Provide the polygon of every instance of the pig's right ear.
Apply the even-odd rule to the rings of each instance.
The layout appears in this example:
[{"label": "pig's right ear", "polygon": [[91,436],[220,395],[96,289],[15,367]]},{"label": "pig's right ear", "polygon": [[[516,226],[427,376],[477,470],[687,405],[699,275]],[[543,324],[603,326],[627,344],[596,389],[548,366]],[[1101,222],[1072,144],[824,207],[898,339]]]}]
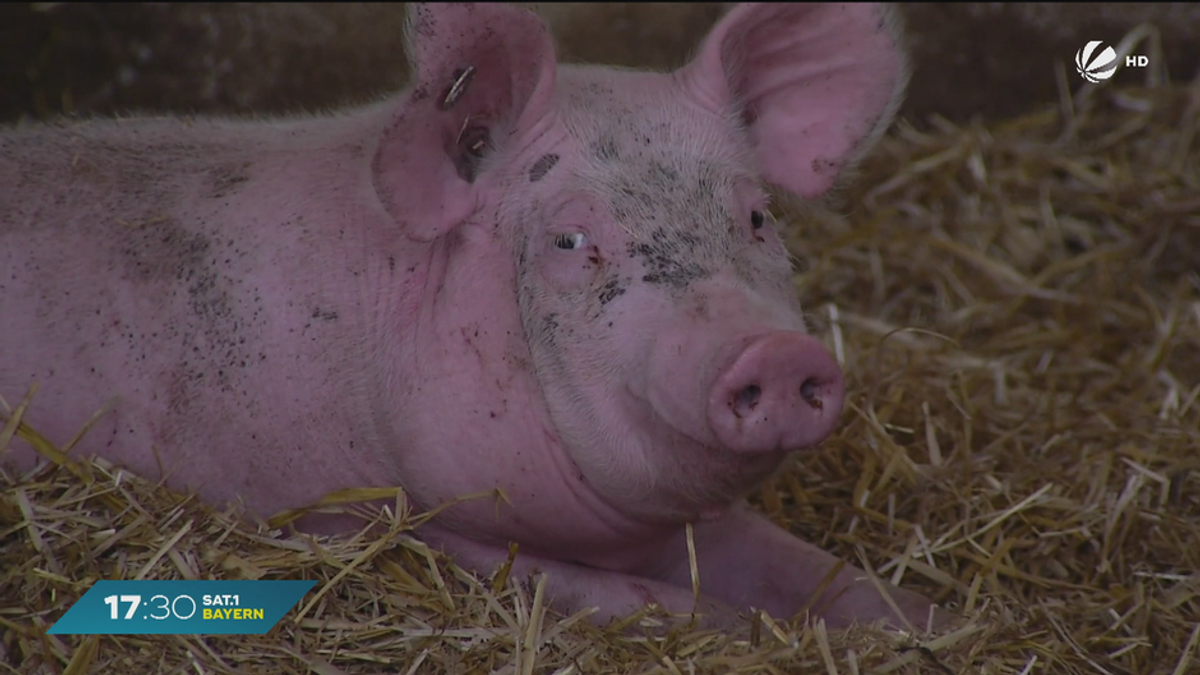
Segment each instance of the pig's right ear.
[{"label": "pig's right ear", "polygon": [[373,185],[383,205],[410,238],[427,242],[446,234],[473,215],[482,203],[480,196],[489,181],[489,158],[513,138],[518,138],[551,111],[556,63],[553,41],[543,20],[527,10],[501,4],[413,4],[409,5],[406,27],[406,47],[412,76],[407,93],[381,137],[372,164]]}]

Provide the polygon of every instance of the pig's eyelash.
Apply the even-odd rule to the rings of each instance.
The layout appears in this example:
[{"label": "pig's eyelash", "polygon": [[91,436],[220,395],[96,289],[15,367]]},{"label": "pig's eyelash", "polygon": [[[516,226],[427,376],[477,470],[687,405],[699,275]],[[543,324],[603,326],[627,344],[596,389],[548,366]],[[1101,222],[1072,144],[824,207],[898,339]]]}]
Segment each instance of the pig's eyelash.
[{"label": "pig's eyelash", "polygon": [[578,250],[584,248],[587,244],[587,236],[580,232],[574,232],[570,233],[561,233],[556,235],[554,239],[554,243],[557,248],[565,250]]}]

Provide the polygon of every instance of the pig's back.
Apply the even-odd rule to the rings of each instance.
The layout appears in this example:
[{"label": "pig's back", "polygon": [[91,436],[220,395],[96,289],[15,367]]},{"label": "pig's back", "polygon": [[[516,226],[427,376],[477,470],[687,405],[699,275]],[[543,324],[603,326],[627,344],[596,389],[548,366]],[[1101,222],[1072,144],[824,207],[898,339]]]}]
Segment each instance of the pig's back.
[{"label": "pig's back", "polygon": [[[316,347],[337,324],[312,320],[307,298],[321,294],[313,290],[296,299],[294,269],[323,248],[311,201],[322,199],[301,183],[290,195],[279,188],[311,173],[304,163],[321,136],[322,120],[256,123],[140,119],[0,131],[0,274],[0,394],[14,408],[34,381],[40,389],[24,420],[58,444],[66,443],[101,406],[115,397],[116,410],[91,429],[78,450],[86,454],[103,453],[147,476],[158,476],[155,453],[170,448],[172,462],[220,472],[221,452],[241,452],[250,438],[272,447],[304,443],[304,428],[276,411],[315,421],[311,400],[266,410],[267,401],[321,367]],[[26,466],[33,457],[18,446],[17,465]],[[257,454],[256,465],[271,465],[270,454]],[[333,181],[327,176],[312,178],[312,184]]]},{"label": "pig's back", "polygon": [[[138,418],[166,415],[172,407],[184,408],[184,399],[200,396],[199,375],[216,332],[203,325],[201,314],[217,325],[231,295],[229,271],[214,259],[223,216],[203,195],[238,185],[241,151],[197,139],[199,135],[177,120],[139,120],[135,122],[110,121],[23,129],[0,134],[0,180],[8,188],[0,193],[0,312],[4,319],[0,332],[0,392],[13,406],[34,381],[41,388],[26,418],[34,427],[61,445],[110,397],[121,396],[123,408]],[[120,436],[116,417],[110,416],[89,435],[87,445],[111,442],[99,435]],[[181,355],[191,347],[198,355],[188,366]]]}]

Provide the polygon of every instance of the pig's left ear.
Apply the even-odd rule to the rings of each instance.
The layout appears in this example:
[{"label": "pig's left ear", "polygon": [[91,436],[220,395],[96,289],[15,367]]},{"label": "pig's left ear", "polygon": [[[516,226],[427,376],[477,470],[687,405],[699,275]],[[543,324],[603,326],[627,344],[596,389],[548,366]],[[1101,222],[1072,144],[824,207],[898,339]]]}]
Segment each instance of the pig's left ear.
[{"label": "pig's left ear", "polygon": [[844,170],[859,158],[887,128],[901,100],[908,76],[906,58],[899,44],[899,22],[890,6],[874,4],[829,4],[781,3],[739,5],[723,18],[707,36],[694,60],[680,71],[681,78],[701,96],[740,108],[749,130],[763,178],[796,194],[811,198],[825,193]]},{"label": "pig's left ear", "polygon": [[373,185],[386,210],[410,238],[426,242],[444,235],[472,216],[481,204],[495,156],[551,111],[556,61],[554,46],[545,23],[530,11],[504,4],[409,4],[406,28],[406,46],[412,77],[404,98],[381,137],[372,164]]}]

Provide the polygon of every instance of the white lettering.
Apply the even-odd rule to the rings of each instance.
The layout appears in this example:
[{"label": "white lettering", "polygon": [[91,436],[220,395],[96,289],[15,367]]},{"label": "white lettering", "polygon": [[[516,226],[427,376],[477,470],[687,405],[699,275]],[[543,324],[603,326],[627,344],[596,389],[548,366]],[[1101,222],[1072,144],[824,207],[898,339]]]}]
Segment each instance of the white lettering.
[{"label": "white lettering", "polygon": [[204,606],[237,606],[239,603],[239,597],[236,595],[223,594],[225,595],[204,595],[202,601]]}]

